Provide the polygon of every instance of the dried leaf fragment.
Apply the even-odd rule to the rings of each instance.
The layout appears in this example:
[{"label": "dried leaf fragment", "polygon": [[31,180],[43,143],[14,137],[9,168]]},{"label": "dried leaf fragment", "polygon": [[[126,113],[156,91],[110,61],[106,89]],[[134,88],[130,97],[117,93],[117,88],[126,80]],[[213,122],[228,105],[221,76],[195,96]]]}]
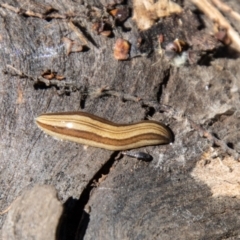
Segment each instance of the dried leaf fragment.
[{"label": "dried leaf fragment", "polygon": [[46,79],[49,80],[55,79],[60,80],[66,79],[65,78],[65,77],[61,75],[57,75],[57,72],[52,72],[52,71],[48,69],[48,71],[47,69],[44,73],[43,72],[41,76]]},{"label": "dried leaf fragment", "polygon": [[63,37],[62,40],[65,45],[66,53],[68,55],[73,52],[82,52],[83,50],[83,45],[81,45],[81,44],[66,37]]},{"label": "dried leaf fragment", "polygon": [[115,44],[114,47],[114,55],[115,59],[120,60],[127,60],[129,57],[130,47],[130,43],[126,40],[120,38],[118,39],[117,39]]}]

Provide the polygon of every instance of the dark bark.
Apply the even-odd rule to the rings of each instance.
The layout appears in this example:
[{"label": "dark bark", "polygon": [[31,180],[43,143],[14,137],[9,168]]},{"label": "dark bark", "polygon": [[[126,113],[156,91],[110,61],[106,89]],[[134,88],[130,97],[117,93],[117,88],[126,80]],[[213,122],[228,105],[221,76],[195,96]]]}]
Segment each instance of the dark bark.
[{"label": "dark bark", "polygon": [[[1,132],[0,157],[1,173],[0,205],[2,210],[11,205],[10,212],[0,217],[3,239],[14,239],[44,239],[41,228],[36,228],[35,235],[26,223],[32,221],[32,207],[37,200],[30,198],[24,200],[29,206],[29,215],[24,215],[19,205],[10,204],[22,194],[26,188],[38,191],[34,186],[40,184],[53,185],[64,208],[57,227],[54,221],[45,224],[54,228],[59,239],[148,239],[224,239],[239,236],[239,210],[238,176],[237,171],[240,148],[239,99],[239,59],[217,58],[222,52],[217,51],[208,66],[200,65],[185,66],[177,69],[160,56],[156,48],[156,28],[151,34],[151,42],[146,34],[140,35],[149,46],[133,52],[139,34],[134,23],[130,19],[122,26],[113,29],[114,36],[109,38],[99,35],[92,30],[93,18],[89,12],[92,6],[102,9],[102,5],[97,1],[89,1],[84,6],[83,1],[75,2],[62,0],[41,6],[29,4],[29,9],[41,15],[27,16],[25,1],[11,1],[7,3],[20,11],[14,11],[2,4],[0,8],[0,55],[1,59],[0,72],[1,80],[0,90],[1,112],[0,116]],[[151,154],[154,159],[150,162],[144,162],[124,156],[121,160],[116,160],[119,153],[56,140],[43,134],[34,123],[34,118],[45,112],[74,111],[80,110],[89,112],[118,123],[131,123],[150,117],[163,122],[171,128],[176,138],[172,145],[154,146],[139,149]],[[121,37],[127,39],[132,45],[132,55],[153,51],[148,57],[144,56],[133,58],[127,61],[117,61],[113,56],[113,47],[116,39]],[[66,37],[85,46],[84,51],[67,54],[62,37]],[[48,204],[47,194],[41,198],[42,207],[34,220],[50,219],[52,213],[48,207],[44,208],[44,203]],[[47,80],[42,78],[42,74],[48,69],[66,78],[62,80]],[[181,36],[187,40],[199,29],[195,25],[188,28],[185,24]],[[208,181],[215,174],[214,169],[220,169],[224,166],[228,169],[226,175],[215,180]],[[228,182],[237,188],[229,193],[223,182]],[[77,35],[69,25],[70,14],[73,23],[81,35]],[[174,38],[172,30],[166,39],[173,42]],[[218,185],[221,191],[215,192]],[[159,28],[166,31],[170,28]],[[211,166],[215,166],[211,173]]]}]

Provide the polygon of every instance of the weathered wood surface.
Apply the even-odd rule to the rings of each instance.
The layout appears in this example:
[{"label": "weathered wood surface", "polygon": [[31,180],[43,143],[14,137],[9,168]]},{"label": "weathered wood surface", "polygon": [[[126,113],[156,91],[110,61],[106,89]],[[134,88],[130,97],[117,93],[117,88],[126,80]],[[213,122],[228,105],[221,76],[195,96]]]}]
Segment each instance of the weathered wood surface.
[{"label": "weathered wood surface", "polygon": [[62,204],[58,201],[57,196],[56,190],[50,186],[45,185],[41,186],[35,186],[34,188],[27,191],[20,197],[17,198],[11,206],[14,211],[12,209],[8,214],[2,237],[4,239],[53,239],[56,237],[59,220],[63,212],[63,208]]},{"label": "weathered wood surface", "polygon": [[[95,34],[91,29],[91,24],[85,14],[89,6],[102,6],[98,1],[88,1],[88,7],[79,2],[67,2],[63,1],[51,1],[51,6],[62,14],[74,12],[78,17],[79,26],[84,27],[94,41],[88,43],[89,50],[68,55],[61,39],[65,37],[81,42],[69,26],[67,19],[53,19],[49,21],[40,18],[23,16],[3,7],[0,8],[0,28],[1,80],[0,91],[1,111],[0,118],[1,130],[0,155],[1,175],[0,202],[1,210],[6,208],[27,189],[37,190],[33,186],[41,184],[53,185],[56,189],[60,200],[64,205],[64,211],[55,233],[59,239],[103,239],[231,239],[239,237],[239,209],[238,164],[220,148],[212,148],[212,143],[200,135],[201,131],[192,128],[188,118],[202,125],[240,153],[239,96],[239,59],[214,59],[209,66],[193,66],[174,69],[156,53],[149,58],[141,57],[122,62],[113,58],[113,44],[119,36],[131,40],[131,33],[136,30],[130,19],[125,26],[132,26],[132,31],[123,33],[121,27],[114,30],[114,38],[106,38]],[[119,123],[131,123],[153,115],[154,119],[163,121],[170,126],[175,135],[175,142],[171,145],[142,148],[154,157],[153,162],[147,163],[125,157],[119,161],[115,160],[117,154],[110,151],[59,141],[44,135],[35,125],[34,118],[44,112],[73,111],[81,109]],[[25,215],[13,204],[9,213],[1,216],[2,236],[8,239],[42,239],[42,228],[36,228],[35,237],[27,225],[27,216],[31,227],[31,216]],[[73,92],[59,96],[55,87],[43,87],[29,78],[10,75],[9,64],[30,77],[38,77],[48,69],[66,77],[65,82],[83,86],[90,94],[83,103],[80,91]],[[146,106],[140,101],[124,101],[116,96],[93,97],[94,89],[100,89],[105,87],[144,99],[150,105]],[[179,113],[165,114],[154,111],[150,101],[159,101],[176,109]],[[12,6],[25,8],[24,1],[8,1]],[[38,215],[46,217],[52,212],[43,210]],[[14,223],[15,227],[8,227],[13,216],[17,216]],[[83,213],[83,208],[86,203],[92,209]],[[91,185],[94,181],[98,181],[94,190]],[[31,200],[29,213],[34,205]],[[104,177],[100,178],[102,174],[108,174]],[[42,196],[42,202],[47,200]]]}]

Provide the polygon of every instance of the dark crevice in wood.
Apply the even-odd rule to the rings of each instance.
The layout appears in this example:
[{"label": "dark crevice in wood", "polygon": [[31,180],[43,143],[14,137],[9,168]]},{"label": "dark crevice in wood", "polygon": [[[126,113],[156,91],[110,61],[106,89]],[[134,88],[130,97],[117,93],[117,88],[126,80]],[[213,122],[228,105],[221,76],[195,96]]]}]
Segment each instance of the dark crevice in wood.
[{"label": "dark crevice in wood", "polygon": [[115,153],[114,151],[110,158],[94,176],[87,185],[86,187],[81,194],[79,199],[80,205],[81,205],[83,209],[89,200],[91,193],[91,191],[101,182],[99,182],[101,178],[109,173],[111,168],[115,162],[117,155],[118,157],[119,152],[117,150]]},{"label": "dark crevice in wood", "polygon": [[168,68],[165,72],[163,80],[160,85],[159,88],[159,90],[157,94],[157,100],[159,103],[163,92],[163,91],[167,84],[170,78],[171,74],[171,68]]},{"label": "dark crevice in wood", "polygon": [[64,240],[71,239],[78,240],[83,239],[90,219],[90,215],[85,209],[90,198],[93,190],[99,185],[102,180],[106,178],[106,175],[108,175],[113,165],[116,161],[116,157],[118,156],[119,152],[114,152],[109,159],[87,184],[85,188],[82,192],[78,200],[71,197],[65,202],[64,206],[64,210],[58,225],[56,239]]},{"label": "dark crevice in wood", "polygon": [[234,144],[231,142],[227,142],[226,144],[230,149],[234,149]]},{"label": "dark crevice in wood", "polygon": [[[61,217],[59,221],[56,233],[56,239],[60,240],[75,239],[76,233],[78,228],[79,222],[84,222],[87,226],[89,221],[89,216],[83,209],[81,205],[77,199],[74,199],[71,197],[64,203],[63,208],[63,212]],[[83,228],[81,232],[84,232]]]},{"label": "dark crevice in wood", "polygon": [[97,44],[86,28],[75,22],[74,21],[74,25],[78,28],[79,28],[82,33],[83,33],[84,37],[86,37],[88,41],[92,43],[96,48],[99,48],[98,44]]},{"label": "dark crevice in wood", "polygon": [[147,117],[152,117],[155,113],[156,112],[154,108],[154,107],[144,105],[141,107],[145,107],[146,110],[145,113],[144,119],[146,120],[149,118]]}]

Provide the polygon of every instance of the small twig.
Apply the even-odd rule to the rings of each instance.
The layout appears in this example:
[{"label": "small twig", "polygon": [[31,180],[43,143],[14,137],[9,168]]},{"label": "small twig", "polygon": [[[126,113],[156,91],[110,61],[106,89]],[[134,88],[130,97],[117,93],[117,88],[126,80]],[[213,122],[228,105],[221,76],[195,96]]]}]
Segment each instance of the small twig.
[{"label": "small twig", "polygon": [[84,85],[80,83],[78,84],[76,84],[72,82],[68,82],[61,80],[53,79],[49,80],[41,76],[34,77],[26,74],[21,71],[10,65],[6,65],[6,67],[10,70],[4,70],[5,75],[6,74],[9,74],[13,76],[18,76],[22,78],[27,78],[32,81],[33,81],[35,85],[42,84],[43,84],[47,87],[55,87],[59,90],[59,94],[69,93],[77,91],[79,91],[82,93],[83,93]]},{"label": "small twig", "polygon": [[21,9],[20,8],[16,8],[6,3],[4,3],[0,4],[0,6],[3,8],[5,8],[12,11],[16,13],[20,13]]},{"label": "small twig", "polygon": [[67,82],[63,80],[60,81],[55,79],[51,79],[51,80],[44,78],[41,76],[34,77],[26,74],[21,71],[10,65],[6,65],[8,66],[6,67],[12,71],[5,70],[4,73],[7,74],[16,75],[22,78],[27,78],[34,82],[34,84],[43,84],[47,87],[55,87],[59,89],[62,94],[67,93],[75,91],[79,91],[83,94],[85,94],[91,97],[92,98],[96,98],[106,96],[114,96],[119,98],[123,100],[124,101],[129,101],[140,102],[142,99],[138,97],[111,89],[110,90],[107,86],[103,87],[98,87],[88,88],[87,93],[85,87],[82,83],[77,84],[73,82]]},{"label": "small twig", "polygon": [[7,208],[0,212],[0,215],[4,215],[6,213],[11,209],[12,203],[7,207]]},{"label": "small twig", "polygon": [[31,10],[27,10],[22,8],[17,8],[13,6],[6,3],[1,3],[3,4],[0,4],[1,7],[9,10],[21,15],[29,16],[30,17],[34,17],[42,19],[48,19],[46,18],[57,19],[66,19],[67,17],[67,15],[63,15],[58,13],[40,14],[42,13],[35,12]]},{"label": "small twig", "polygon": [[78,28],[74,25],[72,21],[70,21],[69,20],[68,25],[75,33],[83,44],[87,46],[88,45],[88,41],[87,39],[82,33],[79,29],[80,28]]},{"label": "small twig", "polygon": [[119,98],[123,100],[124,101],[131,101],[138,102],[143,99],[140,99],[142,98],[136,97],[134,96],[129,94],[125,94],[125,93],[114,90],[109,89],[105,87],[103,88],[99,88],[95,89],[92,93],[92,96],[97,97],[110,96],[114,96]]},{"label": "small twig", "polygon": [[217,6],[221,11],[226,12],[232,15],[232,17],[239,21],[240,21],[240,14],[236,12],[231,8],[220,0],[211,0],[215,6]]},{"label": "small twig", "polygon": [[35,17],[39,18],[44,19],[44,15],[39,13],[34,12],[30,10],[26,10],[21,8],[16,8],[11,5],[7,4],[8,3],[4,3],[0,5],[2,7],[12,11],[18,14],[23,15],[34,17]]},{"label": "small twig", "polygon": [[236,50],[240,51],[240,38],[239,34],[235,31],[229,23],[224,17],[209,1],[205,0],[200,0],[202,1],[196,0],[192,0],[193,3],[204,13],[215,23],[219,25],[220,28],[226,29],[228,35],[232,42],[233,47],[237,49]]},{"label": "small twig", "polygon": [[[12,70],[14,70],[12,71],[16,74],[14,75],[18,75],[20,77],[29,77],[23,73],[23,72],[16,68],[11,65],[7,64],[6,67]],[[5,71],[4,71],[4,73],[9,73]],[[12,72],[11,74],[13,75]]]}]

